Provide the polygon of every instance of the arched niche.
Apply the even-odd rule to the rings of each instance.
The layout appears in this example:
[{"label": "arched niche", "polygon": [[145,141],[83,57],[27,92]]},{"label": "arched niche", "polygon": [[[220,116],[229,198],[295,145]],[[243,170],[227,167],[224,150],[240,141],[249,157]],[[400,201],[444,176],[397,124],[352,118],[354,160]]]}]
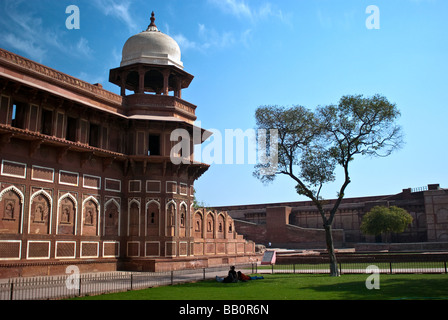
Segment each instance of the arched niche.
[{"label": "arched niche", "polygon": [[185,237],[187,234],[187,225],[188,217],[187,210],[187,206],[185,202],[182,202],[179,207],[179,215],[178,219],[179,229],[179,236],[181,237]]},{"label": "arched niche", "polygon": [[165,222],[166,220],[165,226],[166,224],[166,236],[175,236],[176,227],[176,223],[177,211],[176,204],[174,200],[170,200],[166,205],[166,215]]},{"label": "arched niche", "polygon": [[205,220],[206,226],[206,238],[213,239],[215,236],[215,218],[214,213],[210,212],[209,212],[206,217],[206,222]]},{"label": "arched niche", "polygon": [[97,199],[93,197],[89,197],[83,201],[82,235],[94,236],[98,235],[99,229],[99,215],[100,207],[99,203]]},{"label": "arched niche", "polygon": [[146,235],[149,236],[158,236],[159,234],[160,212],[160,204],[159,202],[155,200],[150,200],[146,205],[146,226],[147,224]]},{"label": "arched niche", "polygon": [[194,215],[193,222],[193,233],[195,238],[203,238],[203,216],[202,212],[198,211],[196,211]]},{"label": "arched niche", "polygon": [[52,203],[52,198],[50,194],[43,190],[41,190],[34,193],[30,198],[30,210],[28,230],[29,234],[51,234],[51,225]]},{"label": "arched niche", "polygon": [[76,230],[77,222],[76,224],[77,210],[77,202],[76,198],[72,195],[68,193],[64,195],[59,199],[58,204],[58,209],[57,230],[57,234],[73,235],[76,234]]},{"label": "arched niche", "polygon": [[23,211],[23,193],[17,188],[13,186],[4,189],[0,194],[0,234],[17,234],[22,232],[21,227],[22,223]]},{"label": "arched niche", "polygon": [[131,236],[139,236],[140,234],[140,203],[139,201],[134,199],[134,200],[130,201],[128,207],[128,235]]},{"label": "arched niche", "polygon": [[223,239],[225,238],[226,228],[226,221],[224,215],[225,214],[219,213],[217,217],[217,238],[219,239]]},{"label": "arched niche", "polygon": [[109,199],[104,205],[104,211],[105,209],[103,221],[104,221],[104,232],[103,232],[105,236],[119,236],[119,232],[120,210],[120,204],[114,199]]}]

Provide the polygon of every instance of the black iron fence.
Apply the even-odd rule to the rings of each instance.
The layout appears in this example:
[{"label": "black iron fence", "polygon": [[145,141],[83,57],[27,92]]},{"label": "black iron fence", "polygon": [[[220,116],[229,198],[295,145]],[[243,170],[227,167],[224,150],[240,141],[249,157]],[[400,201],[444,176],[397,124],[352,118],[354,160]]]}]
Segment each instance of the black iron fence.
[{"label": "black iron fence", "polygon": [[[374,271],[381,274],[430,273],[448,273],[447,268],[447,262],[386,262],[374,263],[339,262],[338,266],[340,274],[353,274],[368,273]],[[266,266],[257,266],[256,271],[258,273],[282,273],[305,274],[330,274],[329,263],[313,264],[292,263],[290,264],[277,264]]]},{"label": "black iron fence", "polygon": [[[207,268],[186,270],[182,270],[163,272],[117,272],[86,274],[59,276],[53,276],[22,278],[17,278],[5,280],[0,280],[0,300],[50,300],[63,299],[91,295],[95,295],[133,290],[138,290],[147,288],[185,283],[203,280],[212,279],[218,276],[224,276],[228,274],[229,266],[220,266]],[[240,269],[247,270],[248,273],[255,273],[254,264],[236,266]]]},{"label": "black iron fence", "polygon": [[[363,254],[341,254],[337,255],[338,266],[341,274],[360,273],[368,273],[373,269],[377,272],[385,274],[410,273],[448,273],[447,265],[448,261],[448,254],[444,253],[397,253],[393,254],[389,253],[365,253]],[[277,260],[277,264],[273,265],[257,267],[265,272],[278,273],[330,273],[329,266],[329,257],[325,254],[321,254],[314,256],[280,256]]]}]

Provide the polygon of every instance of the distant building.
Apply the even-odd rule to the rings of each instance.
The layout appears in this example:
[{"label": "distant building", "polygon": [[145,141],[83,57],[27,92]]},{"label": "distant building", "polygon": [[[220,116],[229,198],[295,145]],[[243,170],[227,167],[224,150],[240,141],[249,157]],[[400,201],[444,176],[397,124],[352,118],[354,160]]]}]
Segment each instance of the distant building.
[{"label": "distant building", "polygon": [[[434,247],[440,248],[443,243],[448,244],[448,189],[443,189],[436,183],[423,188],[413,189],[404,189],[400,194],[353,198],[344,198],[335,217],[333,228],[335,246],[339,248],[348,247],[360,247],[360,242],[367,248],[366,243],[374,244],[382,241],[381,237],[367,236],[360,231],[360,227],[363,216],[375,206],[396,206],[406,209],[413,217],[412,225],[401,234],[393,234],[391,241],[397,243],[434,243]],[[312,201],[295,202],[217,207],[216,210],[224,210],[235,219],[235,224],[238,232],[257,243],[288,248],[315,249],[325,249],[325,234],[322,224],[322,219]],[[325,207],[330,207],[335,200],[328,200],[329,204]]]},{"label": "distant building", "polygon": [[[104,90],[100,84],[90,84],[2,49],[0,55],[0,277],[7,277],[48,274],[64,274],[67,265],[78,265],[82,271],[136,270],[157,271],[251,261],[256,258],[254,243],[245,240],[235,232],[233,219],[224,212],[193,208],[194,182],[210,167],[206,164],[195,162],[193,152],[187,155],[188,159],[177,164],[170,159],[185,156],[173,153],[173,146],[178,143],[170,140],[171,131],[180,128],[185,129],[193,136],[193,130],[206,131],[194,127],[196,106],[182,99],[182,90],[188,88],[194,77],[183,69],[180,48],[174,40],[156,29],[154,14],[147,30],[131,37],[124,45],[121,66],[110,71],[110,81],[121,88],[121,96]],[[194,145],[203,142],[191,140],[191,151]]]}]

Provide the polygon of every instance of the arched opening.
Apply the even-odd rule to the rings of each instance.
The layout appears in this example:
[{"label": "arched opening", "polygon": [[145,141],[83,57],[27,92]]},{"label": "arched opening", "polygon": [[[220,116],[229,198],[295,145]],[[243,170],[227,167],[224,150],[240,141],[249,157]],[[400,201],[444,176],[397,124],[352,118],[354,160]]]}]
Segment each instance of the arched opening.
[{"label": "arched opening", "polygon": [[133,71],[129,72],[126,78],[125,85],[125,87],[127,90],[134,91],[134,93],[137,93],[139,89],[139,73],[136,71]]},{"label": "arched opening", "polygon": [[161,94],[163,90],[164,79],[163,75],[160,71],[156,70],[150,70],[145,73],[144,78],[144,90],[145,92],[150,93]]}]

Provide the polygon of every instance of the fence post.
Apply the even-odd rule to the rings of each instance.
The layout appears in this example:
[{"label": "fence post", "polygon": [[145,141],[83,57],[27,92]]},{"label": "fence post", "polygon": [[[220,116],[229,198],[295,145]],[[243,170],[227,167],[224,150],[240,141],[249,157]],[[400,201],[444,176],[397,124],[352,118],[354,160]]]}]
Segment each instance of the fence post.
[{"label": "fence post", "polygon": [[447,273],[447,265],[446,261],[444,261],[444,265],[445,273]]},{"label": "fence post", "polygon": [[78,292],[78,296],[81,296],[81,284],[82,280],[81,282],[82,278],[82,275],[79,275],[79,285]]},{"label": "fence post", "polygon": [[392,262],[390,262],[390,274],[392,274]]},{"label": "fence post", "polygon": [[206,278],[206,268],[203,268],[203,280],[207,279]]},{"label": "fence post", "polygon": [[133,288],[133,274],[131,274],[131,278],[130,283],[131,281],[130,285],[131,289],[130,289],[132,292]]},{"label": "fence post", "polygon": [[10,285],[10,300],[14,300],[13,299],[14,284],[11,280]]},{"label": "fence post", "polygon": [[171,274],[171,285],[175,284],[174,283],[174,272],[172,269]]},{"label": "fence post", "polygon": [[274,272],[274,264],[271,264],[271,274],[275,273]]}]

